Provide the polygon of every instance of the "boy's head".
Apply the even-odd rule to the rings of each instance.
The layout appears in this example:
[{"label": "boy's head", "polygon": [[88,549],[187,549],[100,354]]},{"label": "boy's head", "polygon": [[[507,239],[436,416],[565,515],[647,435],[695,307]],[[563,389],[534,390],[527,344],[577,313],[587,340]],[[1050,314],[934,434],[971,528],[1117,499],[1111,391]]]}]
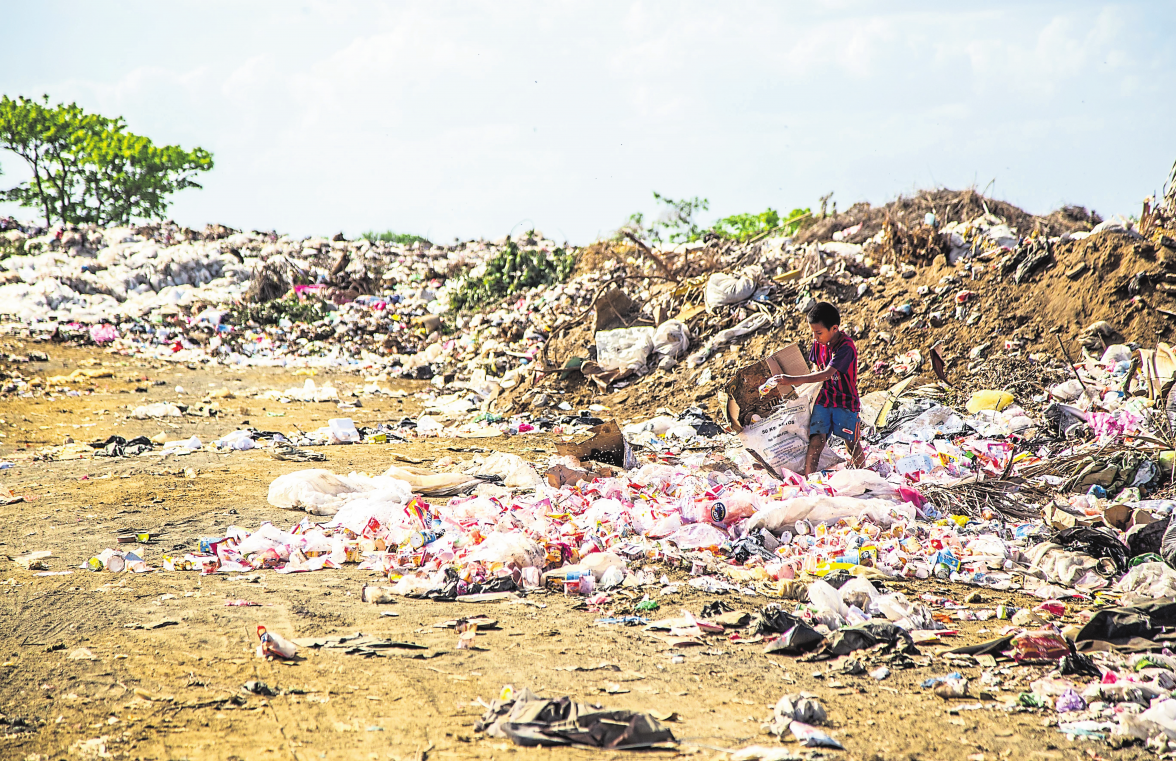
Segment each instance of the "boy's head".
[{"label": "boy's head", "polygon": [[840,317],[838,309],[832,304],[828,302],[819,302],[806,314],[815,340],[820,344],[825,345],[834,339],[839,331]]}]

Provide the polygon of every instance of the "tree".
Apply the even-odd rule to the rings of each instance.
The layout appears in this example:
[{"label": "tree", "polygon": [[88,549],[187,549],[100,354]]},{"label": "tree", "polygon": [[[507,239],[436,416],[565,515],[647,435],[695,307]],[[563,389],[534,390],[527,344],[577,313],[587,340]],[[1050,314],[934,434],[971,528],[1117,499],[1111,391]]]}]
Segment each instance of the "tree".
[{"label": "tree", "polygon": [[0,148],[11,150],[29,165],[33,179],[0,194],[0,198],[41,210],[50,225],[55,219],[67,223],[128,224],[132,218],[159,218],[165,214],[171,193],[190,187],[202,187],[193,180],[197,173],[213,168],[212,155],[201,147],[188,151],[178,146],[155,146],[149,139],[126,131],[126,120],[85,113],[77,104],[50,106],[47,95],[40,102],[22,97],[13,100],[6,96],[0,97]]},{"label": "tree", "polygon": [[698,240],[705,231],[694,221],[694,213],[709,210],[709,200],[697,197],[677,201],[653,191],[653,197],[665,208],[656,220],[646,227],[643,213],[639,212],[632,214],[621,230],[628,230],[639,235],[643,235],[660,244],[666,242],[677,243]]}]

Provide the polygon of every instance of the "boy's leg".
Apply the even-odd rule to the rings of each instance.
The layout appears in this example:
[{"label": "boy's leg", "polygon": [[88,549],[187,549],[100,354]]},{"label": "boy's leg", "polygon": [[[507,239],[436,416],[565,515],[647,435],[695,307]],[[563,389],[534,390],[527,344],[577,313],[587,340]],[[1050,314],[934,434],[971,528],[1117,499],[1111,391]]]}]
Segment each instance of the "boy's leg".
[{"label": "boy's leg", "polygon": [[819,469],[819,461],[828,437],[824,434],[814,434],[809,437],[808,447],[806,452],[805,473],[801,475],[806,475],[815,472]]},{"label": "boy's leg", "polygon": [[852,443],[848,444],[847,448],[850,455],[850,462],[853,467],[859,469],[863,467],[865,460],[864,454],[860,446],[859,440],[855,439]]},{"label": "boy's leg", "polygon": [[833,416],[833,434],[845,441],[850,458],[850,463],[853,468],[861,468],[864,464],[865,457],[860,445],[860,421],[859,414],[845,410],[835,410]]},{"label": "boy's leg", "polygon": [[833,423],[834,413],[832,409],[819,404],[814,404],[810,414],[809,427],[809,440],[805,462],[805,475],[815,472],[819,469],[820,456],[825,446],[828,437],[834,430]]}]

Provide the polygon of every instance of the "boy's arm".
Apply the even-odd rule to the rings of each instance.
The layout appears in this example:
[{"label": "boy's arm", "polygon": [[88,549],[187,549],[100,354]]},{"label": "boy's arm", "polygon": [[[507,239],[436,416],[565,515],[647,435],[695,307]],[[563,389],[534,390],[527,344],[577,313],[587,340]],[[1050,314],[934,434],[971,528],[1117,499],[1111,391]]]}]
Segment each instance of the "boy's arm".
[{"label": "boy's arm", "polygon": [[831,366],[814,373],[803,375],[791,375],[783,374],[773,377],[780,382],[792,385],[798,385],[822,381],[835,377],[839,372]]}]

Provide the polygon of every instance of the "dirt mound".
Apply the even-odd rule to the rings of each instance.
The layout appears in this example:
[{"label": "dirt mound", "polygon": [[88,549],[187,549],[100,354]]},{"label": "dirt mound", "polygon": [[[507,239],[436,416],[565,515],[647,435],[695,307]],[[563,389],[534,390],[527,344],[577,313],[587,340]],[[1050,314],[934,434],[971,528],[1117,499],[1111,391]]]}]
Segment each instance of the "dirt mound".
[{"label": "dirt mound", "polygon": [[[1079,360],[1082,349],[1078,341],[1085,327],[1106,320],[1124,340],[1147,348],[1171,337],[1176,321],[1176,250],[1118,231],[1105,231],[1083,239],[1053,243],[1042,266],[1016,283],[1012,269],[1001,275],[1001,254],[991,253],[953,268],[941,257],[935,263],[915,268],[913,277],[872,277],[863,296],[846,271],[817,281],[808,292],[813,299],[833,301],[841,310],[843,327],[857,337],[861,392],[888,388],[903,377],[897,358],[915,349],[921,354],[920,383],[936,381],[930,366],[930,348],[938,344],[952,382],[964,394],[1007,375],[1007,368],[1021,364],[1031,377],[1042,373],[1032,367],[1060,367],[1063,360],[1056,337],[1049,332],[1057,326],[1071,356]],[[606,404],[617,417],[637,419],[651,415],[658,406],[678,410],[697,404],[717,414],[717,392],[726,378],[738,368],[798,340],[806,349],[812,339],[806,320],[796,305],[784,303],[779,325],[739,339],[695,370],[682,365],[668,370],[656,370],[606,394],[598,391],[577,373],[554,373],[543,385],[554,402],[566,401],[579,410],[593,403]],[[584,353],[594,341],[590,314],[551,343],[551,360]],[[701,343],[713,330],[704,317],[692,324],[692,347]],[[708,368],[714,381],[700,384],[699,375]],[[1062,378],[1053,370],[1042,376],[1055,383]],[[1018,383],[1022,393],[1030,385]]]},{"label": "dirt mound", "polygon": [[[1064,340],[1074,342],[1086,326],[1101,320],[1110,323],[1125,340],[1149,347],[1170,335],[1176,315],[1176,300],[1172,291],[1176,276],[1176,252],[1119,232],[1107,231],[1082,240],[1061,242],[1052,246],[1051,257],[1039,272],[1016,284],[1010,274],[1000,275],[1000,259],[954,268],[939,264],[919,269],[911,279],[889,278],[880,289],[845,309],[863,332],[872,333],[869,343],[886,353],[929,348],[934,341],[943,341],[946,355],[966,356],[972,348],[988,342],[990,353],[1059,354],[1056,340],[1049,331],[1058,327]],[[911,304],[911,318],[894,321],[890,308]]]},{"label": "dirt mound", "polygon": [[966,222],[986,214],[997,216],[1020,235],[1040,234],[1056,236],[1075,231],[1088,231],[1102,219],[1080,206],[1067,206],[1044,217],[1034,216],[1007,202],[987,197],[972,189],[960,191],[941,189],[930,191],[921,191],[910,197],[901,197],[878,208],[864,202],[857,203],[845,211],[819,220],[801,230],[793,239],[796,244],[831,240],[834,233],[861,224],[860,229],[842,238],[845,242],[862,244],[879,233],[887,220],[909,229],[923,224],[927,212],[934,213],[939,223]]}]

